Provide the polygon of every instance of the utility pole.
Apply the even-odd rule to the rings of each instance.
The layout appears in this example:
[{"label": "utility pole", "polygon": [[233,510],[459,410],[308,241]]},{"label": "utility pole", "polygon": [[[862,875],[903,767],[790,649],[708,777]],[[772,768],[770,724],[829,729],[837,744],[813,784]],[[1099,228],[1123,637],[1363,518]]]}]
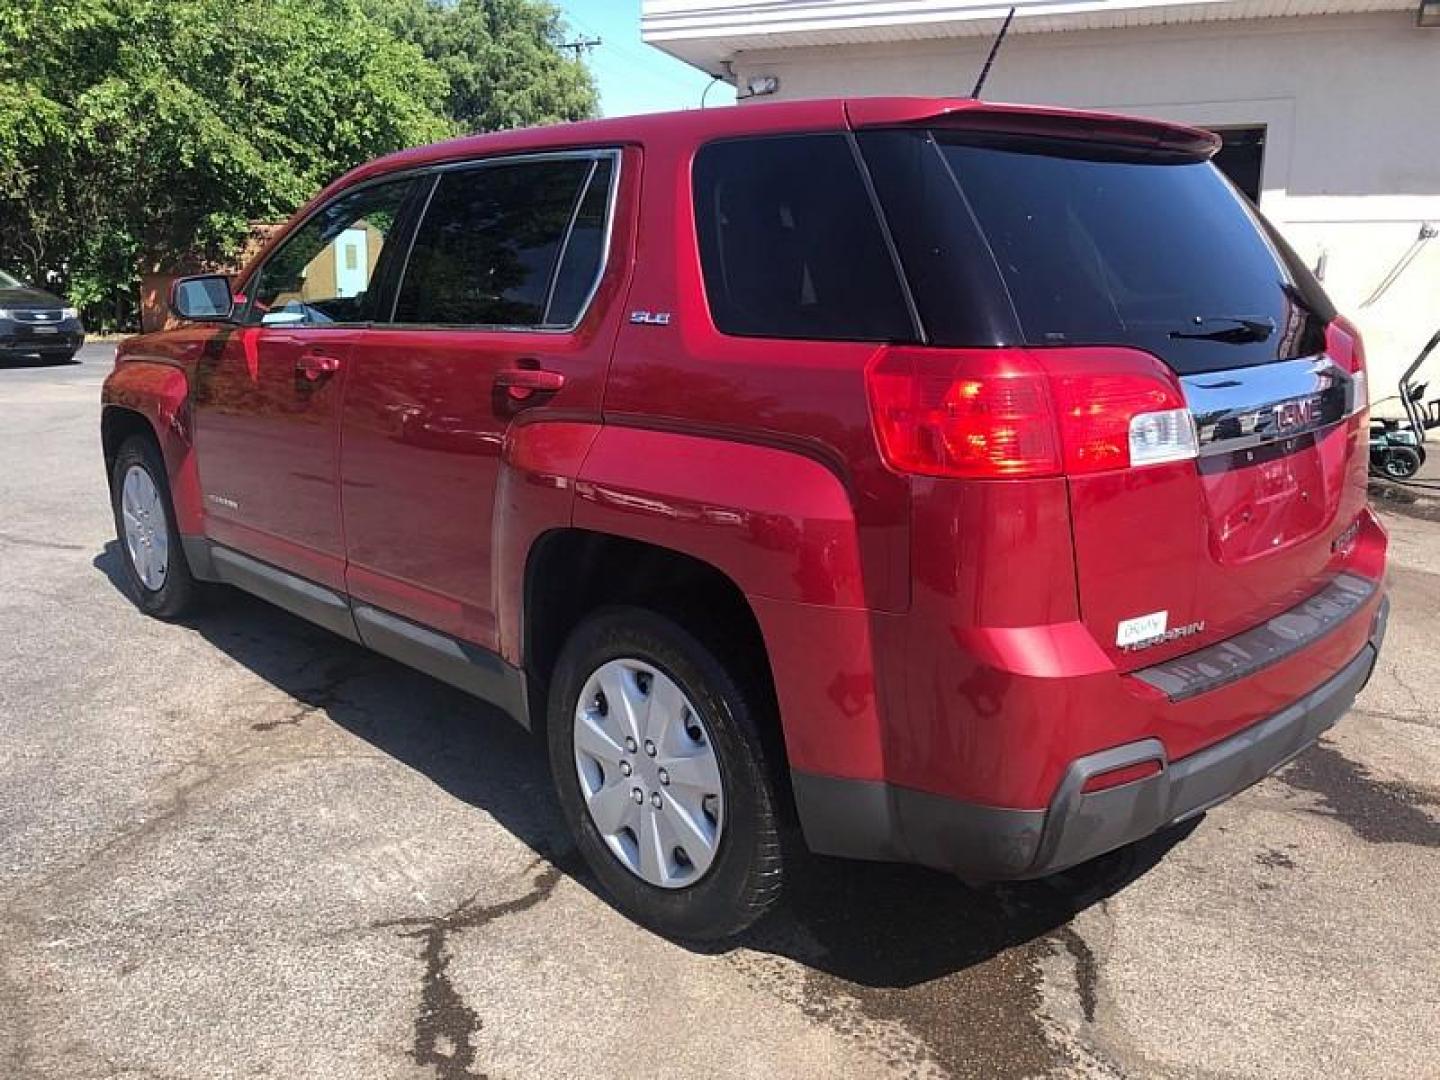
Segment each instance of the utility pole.
[{"label": "utility pole", "polygon": [[559,48],[574,50],[575,58],[579,62],[582,52],[586,53],[602,44],[602,40],[598,37],[592,38],[582,38],[571,41],[560,43]]}]

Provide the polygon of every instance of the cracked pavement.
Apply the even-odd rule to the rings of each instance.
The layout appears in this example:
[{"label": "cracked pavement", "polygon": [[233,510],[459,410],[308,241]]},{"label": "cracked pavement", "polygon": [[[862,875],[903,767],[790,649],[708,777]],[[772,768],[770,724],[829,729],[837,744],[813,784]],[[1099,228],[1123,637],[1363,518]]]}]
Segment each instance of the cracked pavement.
[{"label": "cracked pavement", "polygon": [[1045,882],[981,890],[917,869],[807,860],[794,867],[788,904],[733,948],[690,950],[636,929],[598,897],[559,825],[540,748],[487,706],[253,600],[231,594],[182,626],[146,620],[120,595],[98,444],[98,390],[113,349],[92,344],[76,366],[0,368],[0,809],[0,1076],[19,1078],[751,1076],[1440,1077],[1440,711],[1434,621],[1440,609],[1440,524],[1387,513],[1393,548],[1391,635],[1375,678],[1350,716],[1313,752],[1198,823]]}]

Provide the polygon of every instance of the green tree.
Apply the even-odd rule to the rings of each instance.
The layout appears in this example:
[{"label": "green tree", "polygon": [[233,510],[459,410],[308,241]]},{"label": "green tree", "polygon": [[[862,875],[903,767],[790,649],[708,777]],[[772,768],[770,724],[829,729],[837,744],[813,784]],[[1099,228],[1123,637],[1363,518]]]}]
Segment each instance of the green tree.
[{"label": "green tree", "polygon": [[446,112],[465,132],[481,132],[538,124],[584,119],[596,115],[598,99],[591,73],[577,58],[563,55],[564,27],[559,11],[550,4],[528,0],[366,0],[368,10],[402,39],[414,43],[443,73],[449,85]]},{"label": "green tree", "polygon": [[[85,309],[89,323],[104,328],[134,324],[141,266],[223,259],[243,243],[249,221],[284,219],[329,179],[376,154],[453,135],[463,127],[450,113],[459,86],[490,103],[488,127],[555,119],[565,102],[594,100],[586,74],[553,47],[554,12],[529,0],[505,0],[478,10],[488,25],[484,52],[500,75],[492,87],[479,73],[452,74],[438,45],[433,56],[395,18],[360,0],[6,0],[0,7],[0,263],[37,281],[51,283]],[[512,68],[556,85],[524,91],[502,59],[508,49]],[[428,26],[436,33],[455,33],[463,12],[457,10]],[[415,10],[416,25],[443,10],[420,3]],[[552,54],[548,63],[531,55],[531,49]]]}]

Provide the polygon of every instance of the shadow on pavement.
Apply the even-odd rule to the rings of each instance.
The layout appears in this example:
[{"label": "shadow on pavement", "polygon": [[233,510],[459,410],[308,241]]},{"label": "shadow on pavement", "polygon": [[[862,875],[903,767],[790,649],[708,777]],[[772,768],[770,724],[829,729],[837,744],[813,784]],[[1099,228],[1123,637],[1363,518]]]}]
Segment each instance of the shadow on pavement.
[{"label": "shadow on pavement", "polygon": [[[497,709],[238,591],[218,588],[213,604],[184,624],[301,705],[290,719],[251,725],[260,733],[319,714],[425,776],[451,795],[486,812],[527,845],[605,900],[570,840],[553,794],[543,745]],[[1036,882],[970,888],[950,876],[914,867],[859,863],[797,854],[790,869],[786,903],[737,942],[721,946],[691,945],[692,951],[724,955],[736,946],[786,957],[855,987],[885,990],[915,988],[985,962],[1010,949],[1057,933],[1080,911],[1115,894],[1157,864],[1194,827],[1192,823],[1060,875]],[[93,563],[117,588],[125,592],[118,545],[112,541]]]},{"label": "shadow on pavement", "polygon": [[8,354],[0,357],[0,371],[9,368],[29,368],[62,367],[77,365],[83,362],[73,354],[46,355],[40,354]]}]

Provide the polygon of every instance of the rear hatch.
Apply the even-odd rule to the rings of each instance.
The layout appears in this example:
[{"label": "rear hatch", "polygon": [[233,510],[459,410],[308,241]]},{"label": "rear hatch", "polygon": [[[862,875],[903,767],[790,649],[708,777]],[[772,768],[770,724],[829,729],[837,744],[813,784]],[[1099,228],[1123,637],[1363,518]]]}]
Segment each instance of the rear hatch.
[{"label": "rear hatch", "polygon": [[1178,392],[1194,417],[1199,452],[1187,460],[1089,471],[1068,478],[1081,618],[1121,670],[1132,670],[1234,635],[1307,599],[1344,568],[1344,535],[1364,506],[1365,492],[1364,386],[1358,342],[1339,325],[1321,289],[1284,243],[1208,161],[1212,142],[1165,137],[1166,125],[1148,139],[1139,120],[1109,136],[1103,127],[1077,125],[1068,138],[1063,115],[1040,130],[999,132],[993,116],[982,126],[960,117],[858,134],[931,344],[952,347],[1024,346],[1049,373],[1082,385],[1092,369],[1099,399],[1108,373],[1147,363]]}]

